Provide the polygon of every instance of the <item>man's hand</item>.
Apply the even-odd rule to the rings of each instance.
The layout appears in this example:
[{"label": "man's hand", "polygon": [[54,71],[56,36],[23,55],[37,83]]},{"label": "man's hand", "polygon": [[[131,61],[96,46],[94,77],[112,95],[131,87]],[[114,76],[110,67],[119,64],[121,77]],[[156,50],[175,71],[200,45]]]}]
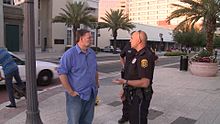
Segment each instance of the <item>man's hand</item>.
[{"label": "man's hand", "polygon": [[111,81],[116,84],[121,85],[126,83],[126,80],[122,79],[116,79]]},{"label": "man's hand", "polygon": [[79,95],[80,94],[75,91],[73,91],[69,93],[70,95],[74,97]]}]

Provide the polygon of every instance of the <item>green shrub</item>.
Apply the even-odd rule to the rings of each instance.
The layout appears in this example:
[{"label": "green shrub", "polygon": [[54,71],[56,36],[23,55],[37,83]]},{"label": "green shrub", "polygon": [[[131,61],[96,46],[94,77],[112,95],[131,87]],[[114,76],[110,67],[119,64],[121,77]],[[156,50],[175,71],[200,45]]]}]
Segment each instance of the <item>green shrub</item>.
[{"label": "green shrub", "polygon": [[178,51],[174,52],[167,52],[163,55],[166,56],[175,56],[188,55],[186,53]]}]

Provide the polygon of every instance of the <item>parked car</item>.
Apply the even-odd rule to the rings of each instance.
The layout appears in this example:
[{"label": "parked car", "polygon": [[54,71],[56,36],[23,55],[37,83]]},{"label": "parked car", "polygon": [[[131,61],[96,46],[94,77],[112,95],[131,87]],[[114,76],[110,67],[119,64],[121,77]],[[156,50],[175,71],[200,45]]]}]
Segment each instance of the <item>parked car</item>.
[{"label": "parked car", "polygon": [[[106,46],[105,48],[104,46],[103,52],[113,52],[114,50],[113,46]],[[116,48],[116,52],[119,53],[121,52],[120,48]]]},{"label": "parked car", "polygon": [[[50,62],[40,61],[36,61],[36,71],[37,85],[46,86],[44,85],[49,85],[52,81],[52,79],[58,78],[58,75],[56,69],[59,66],[55,64]],[[18,66],[20,75],[22,80],[25,81],[26,79],[25,72],[26,74],[25,69],[25,61],[18,56],[10,52],[9,52]],[[0,71],[2,72],[2,76],[4,76],[3,73],[4,75],[1,64],[0,67]],[[3,81],[0,81],[0,85],[4,85],[5,83],[4,79]]]}]

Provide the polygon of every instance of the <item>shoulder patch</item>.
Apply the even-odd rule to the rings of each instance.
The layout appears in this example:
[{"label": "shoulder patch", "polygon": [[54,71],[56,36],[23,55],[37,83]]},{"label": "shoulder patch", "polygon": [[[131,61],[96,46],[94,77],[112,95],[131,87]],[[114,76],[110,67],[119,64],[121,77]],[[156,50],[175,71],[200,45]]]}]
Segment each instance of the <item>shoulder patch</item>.
[{"label": "shoulder patch", "polygon": [[148,67],[148,60],[146,59],[142,59],[141,62],[141,67],[144,68]]}]

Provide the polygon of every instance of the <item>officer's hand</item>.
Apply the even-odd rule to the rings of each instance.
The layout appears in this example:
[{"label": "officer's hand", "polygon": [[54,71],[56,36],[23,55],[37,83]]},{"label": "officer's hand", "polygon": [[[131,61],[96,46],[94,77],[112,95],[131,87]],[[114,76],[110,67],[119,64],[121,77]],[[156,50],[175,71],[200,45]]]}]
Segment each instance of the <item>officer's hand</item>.
[{"label": "officer's hand", "polygon": [[119,92],[119,96],[123,102],[125,99],[124,90],[122,90]]},{"label": "officer's hand", "polygon": [[68,93],[72,96],[74,96],[74,97],[79,95],[80,94],[75,91]]},{"label": "officer's hand", "polygon": [[126,83],[126,80],[122,79],[115,79],[111,81],[116,84],[121,85]]}]

